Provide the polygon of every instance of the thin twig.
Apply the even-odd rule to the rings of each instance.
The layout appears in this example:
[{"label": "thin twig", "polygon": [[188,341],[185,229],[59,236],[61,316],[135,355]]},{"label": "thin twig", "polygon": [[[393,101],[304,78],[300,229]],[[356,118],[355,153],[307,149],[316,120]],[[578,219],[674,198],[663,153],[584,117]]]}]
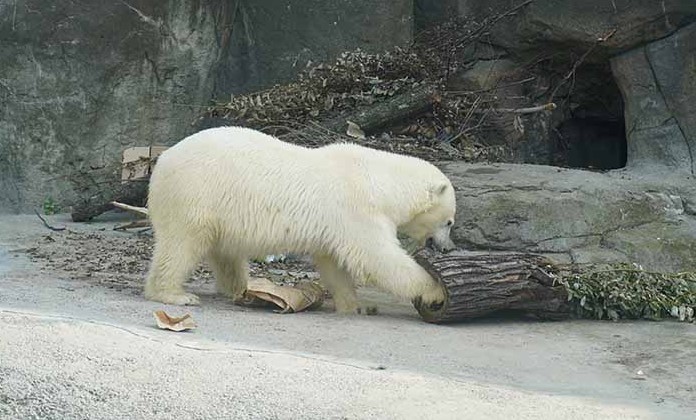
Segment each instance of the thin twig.
[{"label": "thin twig", "polygon": [[550,111],[556,109],[557,105],[553,102],[533,107],[517,108],[516,109],[506,108],[492,109],[493,112],[504,113],[524,114],[528,114],[545,111]]},{"label": "thin twig", "polygon": [[557,105],[553,102],[552,102],[541,105],[532,107],[516,108],[490,108],[482,110],[473,110],[473,112],[478,113],[488,112],[499,113],[525,114],[529,114],[538,112],[549,111],[556,109]]},{"label": "thin twig", "polygon": [[62,231],[66,230],[66,227],[55,227],[50,225],[40,214],[37,210],[34,210],[35,213],[40,220],[41,220],[45,227],[53,231]]},{"label": "thin twig", "polygon": [[613,29],[612,31],[603,36],[599,37],[596,41],[573,65],[569,71],[564,77],[561,81],[552,92],[550,96],[550,100],[554,100],[553,99],[560,88],[566,84],[571,77],[575,78],[575,73],[579,67],[589,55],[594,51],[596,47],[605,42],[613,36],[617,31],[617,29]]},{"label": "thin twig", "polygon": [[465,44],[466,42],[476,38],[479,38],[486,29],[495,25],[499,21],[506,17],[514,15],[518,11],[533,2],[535,0],[528,0],[520,4],[489,19],[489,18],[484,19],[482,25],[470,35],[464,38],[457,43],[454,48],[458,48]]},{"label": "thin twig", "polygon": [[481,102],[482,97],[478,96],[474,101],[470,108],[467,112],[464,118],[464,124],[467,124],[472,117],[475,112],[479,107]]},{"label": "thin twig", "polygon": [[148,230],[151,229],[151,225],[150,221],[146,219],[147,220],[139,220],[122,225],[117,226],[112,229],[118,231],[122,230],[125,230],[135,228],[148,228],[144,230]]}]

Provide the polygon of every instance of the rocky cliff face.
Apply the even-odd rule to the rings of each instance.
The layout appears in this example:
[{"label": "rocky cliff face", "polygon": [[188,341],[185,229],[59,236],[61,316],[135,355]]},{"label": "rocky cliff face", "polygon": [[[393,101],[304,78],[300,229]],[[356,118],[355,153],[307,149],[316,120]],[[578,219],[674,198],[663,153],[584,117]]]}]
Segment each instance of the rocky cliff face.
[{"label": "rocky cliff face", "polygon": [[288,80],[310,60],[324,60],[345,50],[359,47],[382,50],[409,43],[412,37],[412,3],[405,0],[374,3],[370,1],[277,0],[255,1],[238,0],[126,1],[78,1],[0,0],[0,211],[25,211],[40,205],[48,196],[57,201],[70,202],[75,188],[67,179],[70,173],[119,161],[122,148],[134,145],[171,144],[192,131],[191,123],[210,100]]},{"label": "rocky cliff face", "polygon": [[696,73],[696,24],[690,24],[665,38],[636,48],[612,58],[612,69],[623,95],[625,107],[625,122],[627,129],[627,137],[629,166],[645,170],[650,168],[684,172],[692,175],[696,174]]}]

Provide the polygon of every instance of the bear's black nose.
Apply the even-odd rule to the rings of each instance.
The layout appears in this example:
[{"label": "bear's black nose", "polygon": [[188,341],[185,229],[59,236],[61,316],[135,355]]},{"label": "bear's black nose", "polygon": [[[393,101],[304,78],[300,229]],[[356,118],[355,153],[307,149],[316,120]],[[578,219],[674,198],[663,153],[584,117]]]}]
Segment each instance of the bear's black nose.
[{"label": "bear's black nose", "polygon": [[430,237],[426,239],[425,244],[426,248],[435,249],[434,245],[434,241],[432,237]]}]

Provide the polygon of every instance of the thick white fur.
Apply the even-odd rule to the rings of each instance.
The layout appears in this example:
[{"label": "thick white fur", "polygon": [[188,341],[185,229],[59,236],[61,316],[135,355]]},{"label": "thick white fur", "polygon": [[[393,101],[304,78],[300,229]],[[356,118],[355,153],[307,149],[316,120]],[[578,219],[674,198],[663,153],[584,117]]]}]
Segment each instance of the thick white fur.
[{"label": "thick white fur", "polygon": [[355,284],[372,284],[405,298],[422,298],[426,303],[444,300],[442,289],[399,245],[397,229],[422,242],[435,234],[448,233],[455,210],[454,192],[448,179],[434,166],[420,159],[375,150],[351,144],[337,144],[311,149],[283,142],[271,136],[247,128],[225,127],[205,130],[186,138],[160,156],[151,177],[148,207],[155,234],[155,249],[145,289],[146,298],[172,304],[198,304],[198,297],[184,291],[182,286],[198,263],[205,257],[210,261],[221,293],[236,299],[245,291],[248,277],[248,259],[285,252],[312,255],[324,284],[334,296],[338,311],[354,311],[357,307]]}]

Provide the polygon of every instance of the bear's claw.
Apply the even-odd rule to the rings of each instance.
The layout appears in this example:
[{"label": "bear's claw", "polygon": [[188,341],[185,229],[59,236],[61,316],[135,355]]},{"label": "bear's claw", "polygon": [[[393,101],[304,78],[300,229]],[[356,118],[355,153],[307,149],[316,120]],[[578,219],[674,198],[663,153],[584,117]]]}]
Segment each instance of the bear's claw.
[{"label": "bear's claw", "polygon": [[412,300],[412,304],[417,308],[421,308],[426,309],[431,312],[438,311],[444,306],[445,302],[443,301],[437,301],[426,303],[425,304],[420,296]]},{"label": "bear's claw", "polygon": [[438,303],[442,304],[446,299],[446,293],[444,288],[440,283],[435,283],[431,288],[420,296],[421,302],[427,306],[429,306],[434,303]]}]

